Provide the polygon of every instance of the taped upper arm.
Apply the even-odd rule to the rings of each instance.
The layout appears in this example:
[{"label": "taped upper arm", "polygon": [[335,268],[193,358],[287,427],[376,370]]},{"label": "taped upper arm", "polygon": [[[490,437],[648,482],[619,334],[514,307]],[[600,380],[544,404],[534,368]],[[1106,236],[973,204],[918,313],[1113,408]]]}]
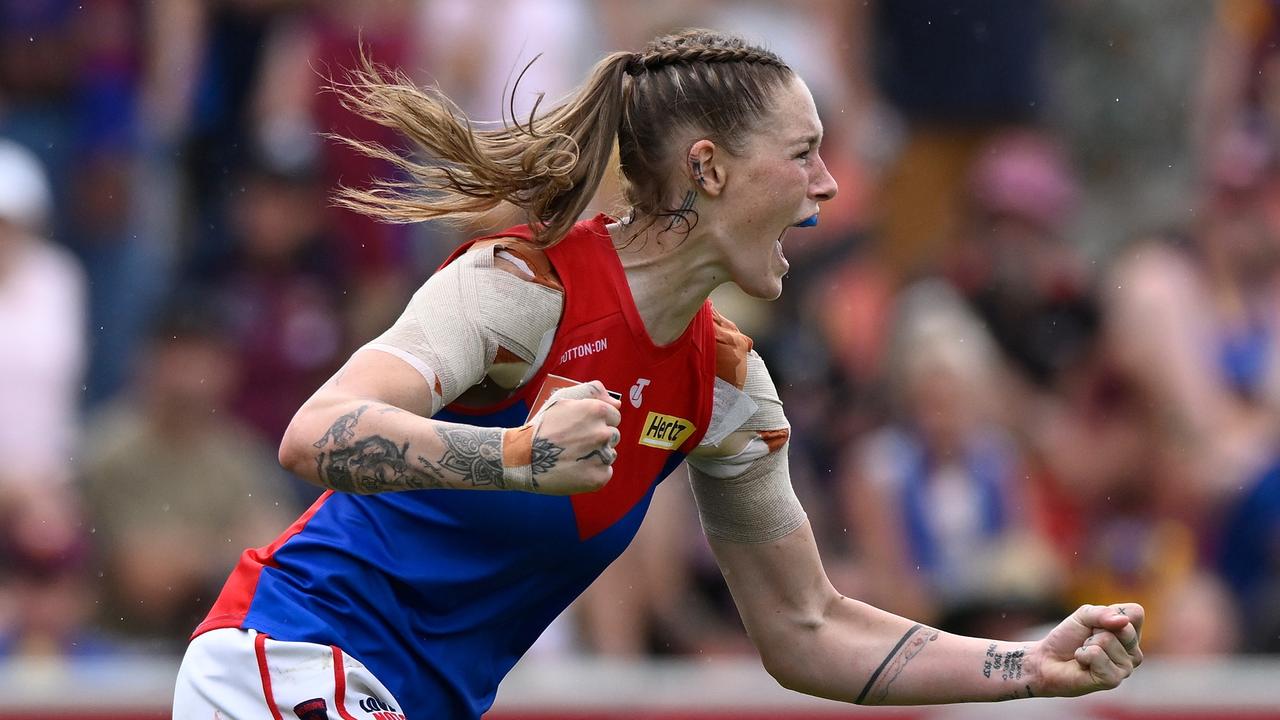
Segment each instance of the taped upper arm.
[{"label": "taped upper arm", "polygon": [[703,528],[708,537],[739,543],[765,543],[784,536],[803,524],[806,516],[791,485],[786,450],[790,431],[778,394],[762,358],[751,349],[751,342],[730,323],[717,315],[717,375],[712,423],[702,443],[688,458],[690,479]]},{"label": "taped upper arm", "polygon": [[690,466],[696,465],[704,474],[719,477],[732,477],[741,473],[754,461],[778,450],[788,441],[790,432],[781,401],[763,359],[753,350],[751,340],[731,322],[716,313],[717,378],[714,393],[712,421],[700,445],[689,458]]},{"label": "taped upper arm", "polygon": [[528,377],[553,337],[563,301],[562,290],[523,277],[518,266],[497,256],[502,247],[495,241],[478,245],[431,276],[414,295],[400,318],[384,333],[361,349],[391,355],[418,373],[429,396],[427,415],[431,415],[489,376],[504,388],[518,387]]}]

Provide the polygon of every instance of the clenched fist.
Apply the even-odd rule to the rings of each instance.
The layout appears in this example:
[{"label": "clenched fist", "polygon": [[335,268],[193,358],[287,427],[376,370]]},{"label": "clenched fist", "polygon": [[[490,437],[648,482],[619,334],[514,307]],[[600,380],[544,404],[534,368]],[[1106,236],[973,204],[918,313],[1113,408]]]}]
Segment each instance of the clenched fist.
[{"label": "clenched fist", "polygon": [[621,438],[618,426],[621,420],[620,401],[610,396],[600,381],[593,381],[555,391],[544,406],[532,417],[526,427],[532,429],[532,481],[529,490],[542,494],[565,495],[599,490],[611,479],[617,454],[616,448]]},{"label": "clenched fist", "polygon": [[1142,663],[1144,657],[1139,644],[1144,615],[1143,607],[1133,602],[1103,606],[1085,605],[1077,610],[1034,646],[1028,658],[1037,675],[1040,695],[1057,696],[1075,696],[1116,687]]}]

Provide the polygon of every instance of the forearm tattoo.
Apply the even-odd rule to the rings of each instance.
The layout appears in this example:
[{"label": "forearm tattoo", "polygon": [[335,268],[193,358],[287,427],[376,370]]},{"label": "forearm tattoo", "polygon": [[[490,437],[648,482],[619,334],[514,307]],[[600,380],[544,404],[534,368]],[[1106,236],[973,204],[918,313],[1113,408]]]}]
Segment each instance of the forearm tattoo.
[{"label": "forearm tattoo", "polygon": [[478,428],[474,427],[437,425],[437,432],[445,444],[446,448],[438,463],[433,464],[425,458],[419,458],[430,467],[451,471],[469,481],[470,486],[500,488],[504,487],[501,444],[502,430],[498,428]]},{"label": "forearm tattoo", "polygon": [[887,699],[890,687],[911,661],[917,655],[930,643],[939,637],[938,631],[917,623],[906,632],[872,675],[856,700],[855,704],[879,705]]},{"label": "forearm tattoo", "polygon": [[1012,679],[1021,679],[1023,675],[1023,662],[1026,652],[1025,648],[1001,653],[997,653],[997,644],[993,643],[988,646],[985,656],[983,667],[983,675],[988,678],[992,678],[997,671],[1000,673],[1000,679],[1006,681]]},{"label": "forearm tattoo", "polygon": [[[502,461],[502,429],[436,424],[436,431],[444,443],[445,450],[436,461],[421,455],[409,457],[409,441],[396,441],[379,434],[357,434],[357,424],[370,405],[364,405],[338,418],[314,446],[322,451],[315,456],[321,484],[338,491],[365,494],[412,489],[445,488],[505,489]],[[552,468],[563,449],[541,438],[533,444],[533,473],[544,473]]]},{"label": "forearm tattoo", "polygon": [[351,441],[354,436],[354,428],[360,416],[368,409],[369,405],[363,405],[354,411],[338,418],[321,438],[312,445],[317,448],[323,448],[329,444],[340,446]]}]

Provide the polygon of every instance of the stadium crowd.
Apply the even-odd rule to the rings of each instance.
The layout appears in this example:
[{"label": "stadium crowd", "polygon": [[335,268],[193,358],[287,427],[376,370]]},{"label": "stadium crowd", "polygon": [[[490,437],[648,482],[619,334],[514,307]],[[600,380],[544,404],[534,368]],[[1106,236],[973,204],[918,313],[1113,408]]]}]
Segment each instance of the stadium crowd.
[{"label": "stadium crowd", "polygon": [[[1076,2],[1037,0],[752,1],[654,0],[641,9],[625,0],[164,0],[21,0],[0,4],[0,656],[68,657],[133,652],[179,653],[243,548],[270,542],[319,492],[278,467],[274,447],[294,411],[351,351],[389,326],[411,292],[469,234],[520,221],[508,213],[474,228],[382,225],[330,206],[327,192],[394,172],[323,138],[331,132],[405,146],[381,127],[355,120],[325,88],[365,47],[375,60],[442,87],[475,120],[524,119],[538,97],[557,98],[607,49],[633,47],[670,27],[711,26],[759,39],[790,61],[813,90],[825,123],[824,155],[842,190],[814,228],[789,235],[791,269],[781,301],[764,305],[727,289],[715,299],[769,361],[792,424],[792,475],[841,592],[953,632],[1016,638],[1087,599],[1125,597],[1146,605],[1149,655],[1280,652],[1280,48],[1280,4],[1269,0]],[[746,652],[747,642],[700,529],[681,473],[664,483],[635,544],[534,647],[539,653],[706,654]],[[597,207],[622,213],[605,191]]]}]

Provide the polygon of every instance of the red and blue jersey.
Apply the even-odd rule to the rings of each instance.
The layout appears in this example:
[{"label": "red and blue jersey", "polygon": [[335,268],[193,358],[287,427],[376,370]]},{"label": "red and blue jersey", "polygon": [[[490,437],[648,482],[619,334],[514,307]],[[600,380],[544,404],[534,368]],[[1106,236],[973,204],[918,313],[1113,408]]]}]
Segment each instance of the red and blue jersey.
[{"label": "red and blue jersey", "polygon": [[[362,662],[393,692],[409,718],[479,717],[492,704],[499,682],[548,625],[626,548],[638,529],[657,485],[698,445],[710,421],[716,369],[715,327],[710,302],[704,305],[678,340],[659,347],[649,338],[605,226],[606,216],[579,223],[561,242],[545,251],[564,289],[563,311],[551,348],[535,377],[507,400],[488,408],[446,407],[435,418],[480,426],[515,427],[523,424],[548,373],[582,382],[597,380],[623,396],[618,453],[611,482],[597,492],[572,496],[549,496],[510,491],[422,490],[364,496],[327,492],[270,546],[245,551],[211,612],[195,633],[223,627],[253,628],[276,639],[336,645]],[[528,228],[514,228],[500,235],[529,239]]]}]

